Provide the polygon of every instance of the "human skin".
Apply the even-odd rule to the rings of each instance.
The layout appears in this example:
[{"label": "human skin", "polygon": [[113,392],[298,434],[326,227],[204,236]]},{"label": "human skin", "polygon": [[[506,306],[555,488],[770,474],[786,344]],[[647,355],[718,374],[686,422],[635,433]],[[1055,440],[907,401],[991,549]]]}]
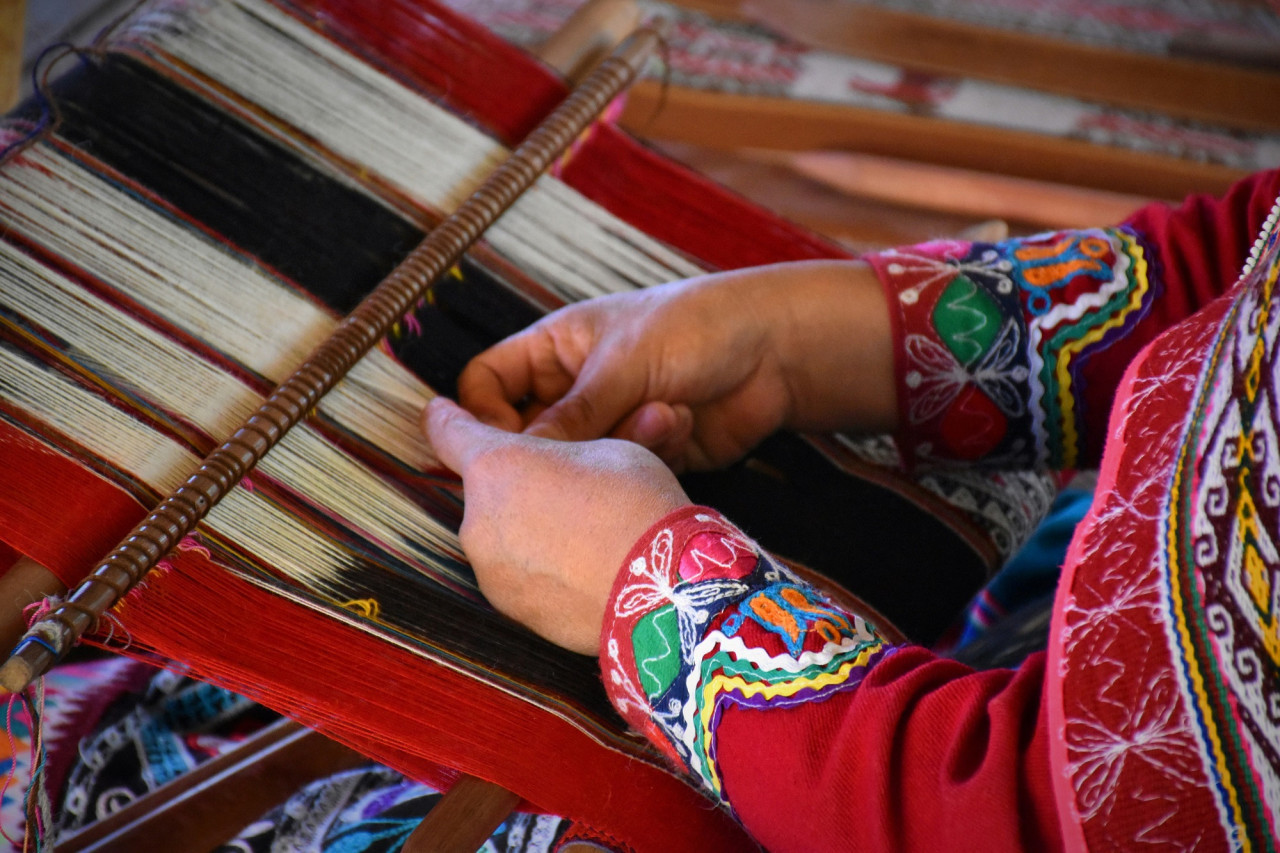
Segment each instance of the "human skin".
[{"label": "human skin", "polygon": [[659,519],[689,502],[672,471],[714,468],[733,462],[779,428],[891,430],[896,422],[890,323],[879,283],[867,265],[847,260],[784,264],[708,276],[569,306],[476,357],[459,378],[459,393],[464,409],[440,398],[424,414],[424,430],[441,460],[463,478],[467,504],[460,536],[483,592],[495,607],[550,640],[575,651],[597,655],[604,612],[615,577],[629,548]]},{"label": "human skin", "polygon": [[879,282],[868,266],[855,261],[809,261],[714,274],[565,307],[476,357],[459,376],[460,403],[483,420],[508,430],[564,440],[588,440],[608,436],[628,439],[651,449],[676,470],[717,468],[736,460],[777,429],[890,431],[897,423],[889,319]]}]

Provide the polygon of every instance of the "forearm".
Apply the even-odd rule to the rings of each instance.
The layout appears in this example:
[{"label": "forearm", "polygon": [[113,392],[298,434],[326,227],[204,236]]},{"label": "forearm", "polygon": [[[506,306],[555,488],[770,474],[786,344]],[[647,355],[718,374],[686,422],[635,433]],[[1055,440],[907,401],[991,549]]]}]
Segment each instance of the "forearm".
[{"label": "forearm", "polygon": [[775,268],[786,280],[778,285],[788,290],[784,316],[776,342],[793,403],[784,426],[798,431],[829,431],[842,430],[871,433],[892,432],[899,423],[893,368],[894,362],[892,329],[884,292],[872,268],[863,261],[804,261]]}]

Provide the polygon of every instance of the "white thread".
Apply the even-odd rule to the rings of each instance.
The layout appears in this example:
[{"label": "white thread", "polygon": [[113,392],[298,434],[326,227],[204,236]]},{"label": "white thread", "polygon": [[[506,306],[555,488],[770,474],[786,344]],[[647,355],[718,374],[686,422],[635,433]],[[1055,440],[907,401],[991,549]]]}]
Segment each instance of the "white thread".
[{"label": "white thread", "polygon": [[[137,18],[125,38],[132,47],[150,51],[158,61],[177,60],[238,93],[347,161],[357,163],[432,209],[449,211],[467,197],[504,154],[503,148],[474,128],[358,59],[291,16],[259,0],[235,0],[231,2],[193,3],[146,12]],[[551,176],[543,176],[486,234],[486,242],[541,284],[570,301],[699,274],[698,266],[589,201]],[[339,166],[310,149],[296,149],[324,172],[340,175]]]}]

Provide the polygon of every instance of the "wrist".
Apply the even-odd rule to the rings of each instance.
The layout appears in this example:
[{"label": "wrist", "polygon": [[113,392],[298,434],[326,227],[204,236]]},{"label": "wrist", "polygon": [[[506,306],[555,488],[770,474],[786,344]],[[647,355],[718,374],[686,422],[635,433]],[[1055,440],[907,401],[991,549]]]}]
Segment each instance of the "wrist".
[{"label": "wrist", "polygon": [[898,423],[890,315],[878,277],[869,265],[860,261],[818,261],[798,263],[788,277],[790,281],[786,318],[778,340],[779,358],[792,403],[785,427],[813,431],[846,430],[865,432],[892,432]]},{"label": "wrist", "polygon": [[818,702],[835,693],[856,688],[870,669],[894,650],[859,614],[846,612],[765,551],[715,511],[691,505],[667,516],[635,544],[618,574],[606,614],[601,642],[603,676],[610,699],[626,721],[673,761],[698,778],[710,794],[723,799],[724,785],[716,759],[716,730],[723,711],[734,705],[756,709],[787,708],[799,701]]}]

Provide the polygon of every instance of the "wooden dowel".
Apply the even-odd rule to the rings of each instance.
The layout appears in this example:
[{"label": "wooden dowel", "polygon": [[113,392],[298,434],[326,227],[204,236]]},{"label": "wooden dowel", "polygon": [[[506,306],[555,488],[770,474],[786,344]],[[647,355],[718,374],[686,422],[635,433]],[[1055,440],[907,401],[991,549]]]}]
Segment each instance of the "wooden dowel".
[{"label": "wooden dowel", "polygon": [[233,838],[243,828],[311,781],[370,762],[358,753],[292,721],[281,720],[260,731],[235,748],[137,800],[120,811],[61,839],[56,848],[59,853],[196,853],[209,850]]},{"label": "wooden dowel", "polygon": [[24,608],[49,596],[59,596],[65,594],[66,588],[59,578],[46,568],[28,557],[21,557],[0,576],[0,650],[6,653],[16,645],[27,629],[27,620],[24,614]]},{"label": "wooden dowel", "polygon": [[472,853],[482,846],[485,842],[519,804],[520,797],[497,785],[472,776],[462,775],[433,808],[406,841],[402,853]]},{"label": "wooden dowel", "polygon": [[883,157],[842,152],[804,152],[789,154],[770,152],[752,152],[747,155],[786,166],[798,174],[852,195],[913,207],[980,218],[997,218],[1042,228],[1070,228],[1093,227],[1118,223],[1151,199],[1145,197],[912,162]]},{"label": "wooden dowel", "polygon": [[590,0],[577,9],[563,25],[536,48],[532,52],[572,84],[583,78],[629,34],[639,26],[640,11],[634,0]]},{"label": "wooden dowel", "polygon": [[677,86],[664,87],[657,81],[643,80],[631,88],[621,120],[623,127],[648,138],[722,149],[754,148],[783,151],[848,150],[1070,185],[1078,185],[1154,198],[1180,199],[1191,192],[1220,193],[1248,173],[1243,170],[1033,133],[843,105],[798,101],[783,98],[725,94]]},{"label": "wooden dowel", "polygon": [[6,112],[16,105],[19,97],[23,56],[25,16],[25,0],[0,0],[0,112]]}]

